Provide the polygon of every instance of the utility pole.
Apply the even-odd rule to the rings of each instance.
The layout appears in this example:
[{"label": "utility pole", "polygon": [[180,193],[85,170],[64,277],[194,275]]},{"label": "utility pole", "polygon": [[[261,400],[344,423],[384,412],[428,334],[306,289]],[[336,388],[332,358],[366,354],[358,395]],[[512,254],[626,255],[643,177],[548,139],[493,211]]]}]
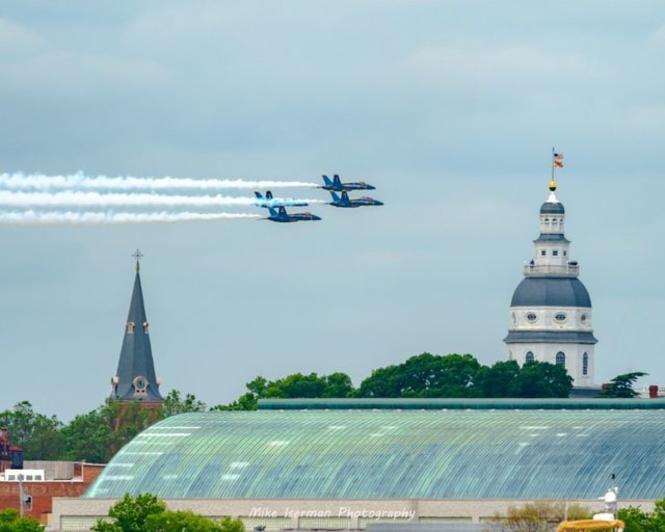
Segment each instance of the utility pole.
[{"label": "utility pole", "polygon": [[19,473],[17,479],[18,477],[19,487],[20,509],[20,517],[24,517],[24,501],[23,480],[23,474]]}]

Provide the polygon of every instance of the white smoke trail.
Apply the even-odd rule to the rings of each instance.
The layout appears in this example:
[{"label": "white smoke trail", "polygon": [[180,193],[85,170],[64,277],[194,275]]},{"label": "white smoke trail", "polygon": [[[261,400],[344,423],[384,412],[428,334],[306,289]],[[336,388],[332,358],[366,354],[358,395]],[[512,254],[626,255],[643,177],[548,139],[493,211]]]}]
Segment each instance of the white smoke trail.
[{"label": "white smoke trail", "polygon": [[167,212],[142,213],[82,212],[74,212],[70,211],[64,212],[48,211],[44,212],[30,210],[26,211],[0,211],[0,224],[118,224],[141,223],[166,223],[196,221],[215,221],[231,219],[255,219],[262,218],[258,215],[241,213],[208,213],[186,212],[171,213]]},{"label": "white smoke trail", "polygon": [[325,203],[321,200],[297,200],[293,198],[275,198],[271,200],[260,200],[248,197],[233,197],[220,195],[208,196],[193,196],[140,193],[110,193],[66,191],[60,192],[16,192],[5,190],[0,190],[0,206],[27,207],[61,207],[70,206],[89,207],[93,206],[102,207],[124,206],[163,207],[191,206],[200,207],[235,206],[247,206],[259,204],[288,206],[298,202],[317,203]]},{"label": "white smoke trail", "polygon": [[157,178],[151,177],[147,178],[130,176],[118,177],[96,176],[87,176],[80,172],[75,174],[50,176],[42,174],[4,173],[0,175],[0,188],[16,190],[37,190],[44,191],[62,189],[94,190],[199,190],[238,189],[289,188],[310,188],[320,186],[316,183],[297,181],[283,181],[228,179],[202,179],[167,177]]}]

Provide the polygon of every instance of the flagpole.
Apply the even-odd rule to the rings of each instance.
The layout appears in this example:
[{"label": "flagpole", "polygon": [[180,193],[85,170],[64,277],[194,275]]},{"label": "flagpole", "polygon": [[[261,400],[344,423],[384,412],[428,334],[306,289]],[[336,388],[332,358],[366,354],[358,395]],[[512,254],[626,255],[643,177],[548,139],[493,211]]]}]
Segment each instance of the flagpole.
[{"label": "flagpole", "polygon": [[551,180],[554,181],[555,179],[555,168],[554,159],[555,149],[556,148],[552,147],[551,170]]}]

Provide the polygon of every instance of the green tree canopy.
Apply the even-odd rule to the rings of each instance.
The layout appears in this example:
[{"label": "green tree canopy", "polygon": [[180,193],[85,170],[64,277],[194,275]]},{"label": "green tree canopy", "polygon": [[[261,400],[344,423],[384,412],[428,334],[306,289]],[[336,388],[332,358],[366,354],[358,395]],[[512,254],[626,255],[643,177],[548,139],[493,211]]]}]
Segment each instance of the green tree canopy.
[{"label": "green tree canopy", "polygon": [[98,532],[237,532],[244,532],[245,528],[240,520],[236,519],[225,518],[220,522],[216,522],[189,511],[169,511],[163,501],[150,494],[142,494],[135,497],[126,494],[122,499],[109,509],[110,520],[99,519],[91,530]]},{"label": "green tree canopy", "polygon": [[653,512],[644,512],[638,507],[629,506],[629,507],[620,509],[617,513],[617,518],[625,522],[625,532],[665,532],[665,498],[656,502]]},{"label": "green tree canopy", "polygon": [[203,402],[197,399],[195,395],[188,393],[183,398],[180,392],[174,389],[169,392],[162,404],[162,413],[163,417],[168,417],[179,414],[193,412],[201,412],[206,410],[206,404]]},{"label": "green tree canopy", "polygon": [[535,361],[524,365],[514,380],[510,388],[510,397],[533,398],[567,398],[571,392],[573,379],[568,374],[565,367],[544,362],[539,362]]},{"label": "green tree canopy", "polygon": [[619,375],[612,379],[604,388],[602,394],[607,397],[624,398],[633,398],[639,394],[633,388],[633,384],[641,377],[649,375],[643,372],[632,372]]},{"label": "green tree canopy", "polygon": [[0,510],[0,532],[40,532],[45,528],[36,520],[29,517],[19,517],[19,513],[13,509]]},{"label": "green tree canopy", "polygon": [[514,388],[516,379],[520,373],[520,368],[517,362],[513,360],[507,361],[500,361],[491,366],[483,366],[478,373],[476,377],[476,384],[480,397],[493,398],[502,398],[511,397],[516,392]]},{"label": "green tree canopy", "polygon": [[23,449],[25,459],[32,460],[38,459],[43,460],[58,460],[62,455],[65,446],[60,433],[63,424],[54,416],[49,417],[35,412],[30,402],[24,401],[15,405],[12,409],[0,412],[0,426],[8,429],[12,443]]},{"label": "green tree canopy", "polygon": [[384,367],[373,371],[371,375],[361,383],[358,394],[362,397],[471,397],[476,396],[475,379],[481,367],[478,361],[471,354],[451,354],[443,356],[424,353],[407,359],[403,364]]}]

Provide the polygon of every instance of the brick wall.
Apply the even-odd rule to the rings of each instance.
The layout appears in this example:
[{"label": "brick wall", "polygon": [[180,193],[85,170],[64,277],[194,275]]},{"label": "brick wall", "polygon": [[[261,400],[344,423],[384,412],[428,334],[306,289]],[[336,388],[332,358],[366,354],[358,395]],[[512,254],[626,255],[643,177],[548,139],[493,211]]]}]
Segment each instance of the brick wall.
[{"label": "brick wall", "polygon": [[[97,465],[85,464],[83,468],[83,478],[61,481],[23,482],[24,492],[32,496],[32,509],[26,510],[26,514],[39,519],[42,523],[46,523],[47,515],[52,512],[52,497],[80,497],[87,488],[103,470],[104,465]],[[0,482],[0,509],[11,508],[19,510],[19,482]]]}]

